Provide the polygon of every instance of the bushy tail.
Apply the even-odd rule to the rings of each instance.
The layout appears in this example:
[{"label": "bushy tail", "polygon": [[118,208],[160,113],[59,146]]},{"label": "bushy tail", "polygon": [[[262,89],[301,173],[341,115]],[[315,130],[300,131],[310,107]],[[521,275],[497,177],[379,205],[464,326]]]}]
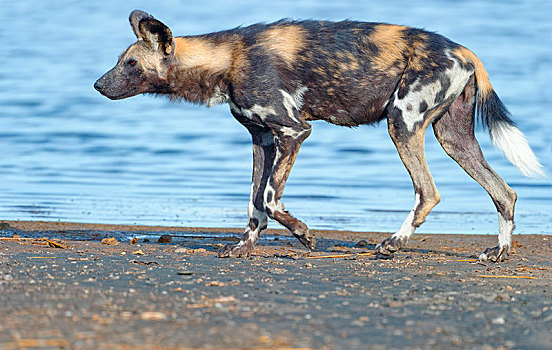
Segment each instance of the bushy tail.
[{"label": "bushy tail", "polygon": [[492,142],[497,147],[503,151],[508,160],[518,168],[525,176],[532,177],[537,177],[544,176],[544,172],[542,166],[528,144],[527,140],[523,134],[516,126],[515,122],[510,118],[510,114],[493,90],[486,98],[479,102],[478,112],[484,125],[488,128]]},{"label": "bushy tail", "polygon": [[478,91],[477,112],[484,127],[488,128],[493,144],[503,152],[509,161],[517,167],[525,176],[532,177],[537,177],[544,176],[544,171],[542,166],[528,144],[527,140],[521,131],[516,127],[516,123],[511,119],[511,115],[494,90],[491,85],[486,71],[482,63],[476,55],[466,48],[462,47],[456,52],[461,59],[469,61],[474,65],[476,80]]}]

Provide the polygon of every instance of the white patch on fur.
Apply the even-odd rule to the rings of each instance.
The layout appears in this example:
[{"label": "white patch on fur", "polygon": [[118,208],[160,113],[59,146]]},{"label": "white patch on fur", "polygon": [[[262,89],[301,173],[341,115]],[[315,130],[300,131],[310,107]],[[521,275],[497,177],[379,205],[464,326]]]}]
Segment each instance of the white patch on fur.
[{"label": "white patch on fur", "polygon": [[417,192],[415,195],[415,203],[413,208],[403,223],[400,228],[392,237],[406,238],[408,241],[408,239],[414,232],[416,228],[412,225],[414,218],[415,212],[420,203],[420,196]]},{"label": "white patch on fur", "polygon": [[451,96],[456,95],[457,98],[463,91],[469,79],[475,71],[471,70],[466,70],[461,67],[459,61],[450,54],[450,50],[446,50],[446,54],[449,59],[453,62],[453,66],[445,71],[445,75],[450,79],[450,85],[445,94],[445,100]]},{"label": "white patch on fur", "polygon": [[499,236],[498,234],[499,246],[502,247],[507,246],[511,246],[511,241],[512,233],[514,228],[514,224],[513,220],[506,220],[499,212],[498,216],[499,222]]},{"label": "white patch on fur", "polygon": [[251,218],[257,219],[259,223],[257,229],[254,231],[259,231],[260,227],[265,227],[267,224],[267,216],[265,212],[262,212],[256,209],[251,201],[250,202],[248,212],[249,219],[253,219]]},{"label": "white patch on fur", "polygon": [[274,108],[270,107],[263,107],[259,105],[255,105],[249,109],[241,108],[235,105],[234,103],[230,102],[230,106],[231,110],[237,114],[242,115],[250,119],[253,119],[253,115],[257,115],[263,120],[269,115],[276,115]]},{"label": "white patch on fur", "polygon": [[215,91],[215,92],[206,102],[207,107],[212,107],[219,104],[225,103],[229,101],[229,96],[223,93],[222,92],[218,86],[216,86]]},{"label": "white patch on fur", "polygon": [[300,86],[294,93],[292,96],[296,106],[298,110],[302,108],[303,104],[303,97],[306,92],[307,90],[308,92],[308,88],[304,86]]},{"label": "white patch on fur", "polygon": [[[273,213],[280,211],[280,212],[285,210],[285,209],[282,202],[278,200],[276,200],[276,191],[271,186],[267,184],[263,196],[264,203],[267,208]],[[268,199],[268,193],[272,191],[272,197],[270,202],[266,199]]]},{"label": "white patch on fur", "polygon": [[269,115],[276,115],[274,108],[270,107],[263,107],[259,105],[254,105],[254,106],[249,109],[250,110],[244,110],[247,112],[258,115],[261,119],[262,120],[263,120]]},{"label": "white patch on fur", "polygon": [[280,130],[284,136],[295,138],[299,138],[301,135],[305,133],[305,130],[301,130],[299,131],[292,129],[294,128],[286,127],[281,127]]},{"label": "white patch on fur", "polygon": [[516,127],[504,122],[500,122],[490,126],[490,136],[493,143],[496,147],[503,151],[508,160],[520,170],[525,176],[532,177],[539,177],[544,176],[543,166],[540,163],[528,144],[527,140],[521,131]]},{"label": "white patch on fur", "polygon": [[[409,91],[403,99],[398,99],[398,89],[395,94],[394,106],[402,111],[402,118],[406,125],[409,131],[413,130],[416,123],[423,121],[426,112],[419,113],[419,106],[424,100],[428,105],[427,110],[436,107],[435,98],[442,89],[441,81],[437,80],[427,85],[422,85],[419,78],[409,87]],[[457,60],[447,51],[446,55],[453,63],[452,67],[447,69],[443,74],[450,79],[450,85],[445,92],[444,100],[454,96],[459,96],[462,92],[473,72],[462,68]],[[421,89],[417,89],[421,84]]]},{"label": "white patch on fur", "polygon": [[298,121],[294,114],[293,109],[299,111],[303,104],[303,95],[309,88],[302,86],[297,89],[292,95],[281,89],[279,90],[283,96],[283,104],[285,108],[290,119],[295,120],[293,121]]},{"label": "white patch on fur", "polygon": [[298,121],[294,114],[293,109],[294,109],[298,110],[298,107],[294,100],[292,96],[283,90],[280,90],[283,96],[283,104],[287,112],[289,118],[297,122]]},{"label": "white patch on fur", "polygon": [[[402,119],[406,125],[409,132],[413,130],[416,123],[423,121],[425,113],[420,113],[418,107],[421,102],[425,101],[429,104],[428,109],[434,107],[434,103],[435,97],[441,89],[441,82],[437,80],[427,85],[423,85],[421,89],[417,91],[413,91],[421,84],[418,78],[409,88],[409,91],[403,99],[398,99],[398,89],[395,94],[394,106],[402,111]],[[413,107],[409,110],[406,108],[409,104]]]}]

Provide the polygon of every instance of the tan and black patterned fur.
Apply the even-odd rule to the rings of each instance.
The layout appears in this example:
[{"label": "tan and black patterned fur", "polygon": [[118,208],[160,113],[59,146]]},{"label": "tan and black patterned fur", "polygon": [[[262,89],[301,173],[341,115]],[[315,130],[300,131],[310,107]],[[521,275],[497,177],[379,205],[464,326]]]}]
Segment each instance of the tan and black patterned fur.
[{"label": "tan and black patterned fur", "polygon": [[[509,254],[516,194],[486,163],[473,133],[477,102],[483,122],[505,144],[512,143],[504,137],[518,130],[492,88],[482,62],[470,51],[440,35],[413,28],[382,23],[309,21],[284,20],[270,24],[259,24],[205,35],[174,37],[167,26],[142,11],[134,11],[129,18],[138,40],[121,55],[116,66],[95,83],[95,88],[110,99],[120,99],[143,93],[151,93],[211,106],[220,103],[228,103],[234,117],[248,129],[252,136],[254,161],[248,224],[240,243],[222,248],[220,257],[250,255],[269,217],[286,227],[308,248],[314,249],[316,240],[305,224],[286,211],[281,201],[285,184],[300,147],[311,131],[308,121],[323,120],[333,124],[352,127],[387,120],[390,135],[413,181],[416,199],[414,208],[399,230],[376,248],[380,254],[389,255],[402,247],[440,198],[426,163],[424,152],[424,134],[427,127],[433,124],[435,134],[447,153],[487,190],[496,205],[500,221],[499,246],[485,250],[480,259],[499,261]],[[516,165],[529,174],[541,171],[538,162],[525,142],[522,156],[533,157],[534,161],[512,160]]]}]

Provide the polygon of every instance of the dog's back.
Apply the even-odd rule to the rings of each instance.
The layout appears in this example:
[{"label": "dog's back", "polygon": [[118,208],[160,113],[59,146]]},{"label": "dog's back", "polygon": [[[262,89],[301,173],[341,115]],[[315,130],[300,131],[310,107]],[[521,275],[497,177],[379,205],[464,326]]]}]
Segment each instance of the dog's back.
[{"label": "dog's back", "polygon": [[451,66],[446,51],[452,51],[460,46],[440,35],[408,27],[389,24],[347,21],[339,22],[317,21],[293,21],[283,20],[270,24],[260,24],[202,36],[207,40],[217,42],[238,36],[245,45],[246,57],[249,73],[239,84],[241,90],[251,88],[258,104],[270,105],[273,95],[270,89],[263,91],[259,90],[258,76],[269,82],[271,87],[278,85],[293,96],[300,95],[303,108],[301,113],[306,121],[321,119],[337,125],[353,126],[377,122],[385,118],[385,110],[405,71],[412,70],[426,83],[440,79],[439,74]]}]

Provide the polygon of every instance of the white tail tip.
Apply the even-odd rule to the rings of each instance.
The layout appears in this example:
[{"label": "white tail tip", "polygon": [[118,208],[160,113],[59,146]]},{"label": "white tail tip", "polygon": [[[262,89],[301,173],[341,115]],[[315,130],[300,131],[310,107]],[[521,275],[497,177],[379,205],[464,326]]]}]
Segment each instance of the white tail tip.
[{"label": "white tail tip", "polygon": [[508,160],[518,168],[523,175],[530,177],[541,177],[545,176],[543,167],[531,149],[523,133],[516,127],[504,122],[498,122],[490,127],[490,136],[492,141],[495,146],[503,151]]}]

